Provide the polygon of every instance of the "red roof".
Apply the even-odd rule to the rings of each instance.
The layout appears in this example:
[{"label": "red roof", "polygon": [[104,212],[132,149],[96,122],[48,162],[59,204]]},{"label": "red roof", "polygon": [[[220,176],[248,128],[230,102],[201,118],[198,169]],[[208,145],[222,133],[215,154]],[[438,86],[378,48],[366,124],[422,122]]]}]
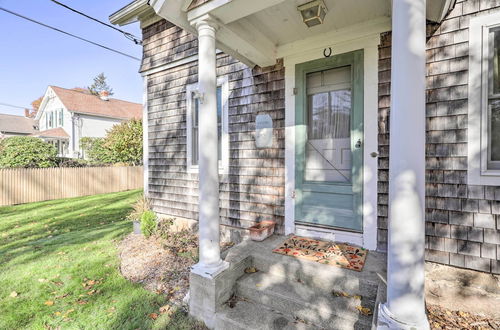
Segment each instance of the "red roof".
[{"label": "red roof", "polygon": [[69,136],[63,128],[52,128],[54,129],[50,129],[38,132],[31,134],[31,136],[50,138],[69,138]]},{"label": "red roof", "polygon": [[124,119],[130,119],[134,118],[138,119],[142,117],[142,106],[141,104],[110,98],[107,101],[103,100],[98,96],[55,86],[50,86],[55,93],[64,105],[69,111],[99,116]]}]

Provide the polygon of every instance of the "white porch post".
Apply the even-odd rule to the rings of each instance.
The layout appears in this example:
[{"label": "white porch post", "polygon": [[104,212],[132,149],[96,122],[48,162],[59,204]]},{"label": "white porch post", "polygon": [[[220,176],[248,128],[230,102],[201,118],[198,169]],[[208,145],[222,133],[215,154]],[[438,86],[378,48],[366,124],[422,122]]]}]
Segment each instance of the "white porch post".
[{"label": "white porch post", "polygon": [[194,23],[198,33],[198,45],[199,49],[198,72],[199,112],[199,240],[199,263],[193,266],[192,272],[205,277],[213,277],[226,268],[228,264],[221,260],[220,253],[219,187],[218,162],[217,105],[216,90],[217,86],[216,71],[216,50],[215,37],[217,26],[209,17],[203,17]]},{"label": "white porch post", "polygon": [[429,326],[425,311],[424,290],[425,209],[425,90],[426,0],[392,0],[392,56],[389,173],[389,217],[387,287],[387,302],[379,308],[378,329],[428,329]]}]

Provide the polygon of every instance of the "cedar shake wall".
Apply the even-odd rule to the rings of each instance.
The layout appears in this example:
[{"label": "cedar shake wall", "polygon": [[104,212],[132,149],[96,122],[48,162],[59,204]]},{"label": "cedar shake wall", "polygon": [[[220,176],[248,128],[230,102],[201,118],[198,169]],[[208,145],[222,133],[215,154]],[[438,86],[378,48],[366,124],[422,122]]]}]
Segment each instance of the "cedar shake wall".
[{"label": "cedar shake wall", "polygon": [[[224,226],[232,228],[246,228],[260,220],[273,219],[277,222],[277,233],[284,233],[284,67],[280,64],[270,68],[258,69],[251,69],[227,55],[220,53],[217,57],[217,77],[227,76],[229,81],[229,173],[220,176],[221,221]],[[149,186],[153,209],[158,213],[170,216],[198,220],[198,174],[187,173],[186,152],[186,85],[197,82],[197,60],[189,63],[149,75],[147,80],[149,127],[149,171],[150,175]],[[142,71],[196,54],[197,50],[197,41],[194,36],[164,21],[160,21],[144,30],[144,56]],[[273,120],[273,147],[266,149],[256,149],[254,136],[256,114],[269,114]]]},{"label": "cedar shake wall", "polygon": [[[467,123],[468,101],[468,27],[470,17],[493,12],[500,14],[500,1],[490,0],[458,0],[454,9],[439,26],[428,25],[427,58],[427,73],[426,196],[426,260],[456,266],[500,274],[500,187],[467,185]],[[379,249],[385,250],[387,245],[388,181],[390,82],[391,34],[387,33],[382,35],[379,50],[379,157],[378,235]]]}]

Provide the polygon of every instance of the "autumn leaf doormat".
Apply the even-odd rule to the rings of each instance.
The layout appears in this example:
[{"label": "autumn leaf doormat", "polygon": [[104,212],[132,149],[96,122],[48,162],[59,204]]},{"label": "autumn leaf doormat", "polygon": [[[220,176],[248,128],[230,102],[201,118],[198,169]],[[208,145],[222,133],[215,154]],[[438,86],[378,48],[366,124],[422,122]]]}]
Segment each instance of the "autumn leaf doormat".
[{"label": "autumn leaf doormat", "polygon": [[331,265],[357,271],[361,271],[364,265],[368,250],[363,248],[343,243],[336,243],[317,240],[296,236],[292,236],[286,240],[278,247],[273,250],[273,252],[301,259],[311,260],[319,263]]}]

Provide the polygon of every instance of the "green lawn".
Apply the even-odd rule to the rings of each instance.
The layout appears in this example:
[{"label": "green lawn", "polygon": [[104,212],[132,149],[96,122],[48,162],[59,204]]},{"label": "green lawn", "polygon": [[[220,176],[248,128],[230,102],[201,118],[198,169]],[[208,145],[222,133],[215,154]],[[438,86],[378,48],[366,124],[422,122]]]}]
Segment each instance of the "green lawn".
[{"label": "green lawn", "polygon": [[[168,315],[159,313],[159,308],[167,303],[164,297],[144,290],[140,285],[129,282],[120,275],[116,245],[122,237],[131,231],[131,223],[124,218],[131,209],[130,205],[137,199],[141,192],[136,190],[125,192],[26,204],[12,207],[0,207],[0,329],[17,329],[21,328],[38,329],[139,329],[160,328],[183,329],[191,328],[189,321],[182,313],[175,313],[170,320]],[[152,312],[160,315],[156,320],[152,320]]]}]

